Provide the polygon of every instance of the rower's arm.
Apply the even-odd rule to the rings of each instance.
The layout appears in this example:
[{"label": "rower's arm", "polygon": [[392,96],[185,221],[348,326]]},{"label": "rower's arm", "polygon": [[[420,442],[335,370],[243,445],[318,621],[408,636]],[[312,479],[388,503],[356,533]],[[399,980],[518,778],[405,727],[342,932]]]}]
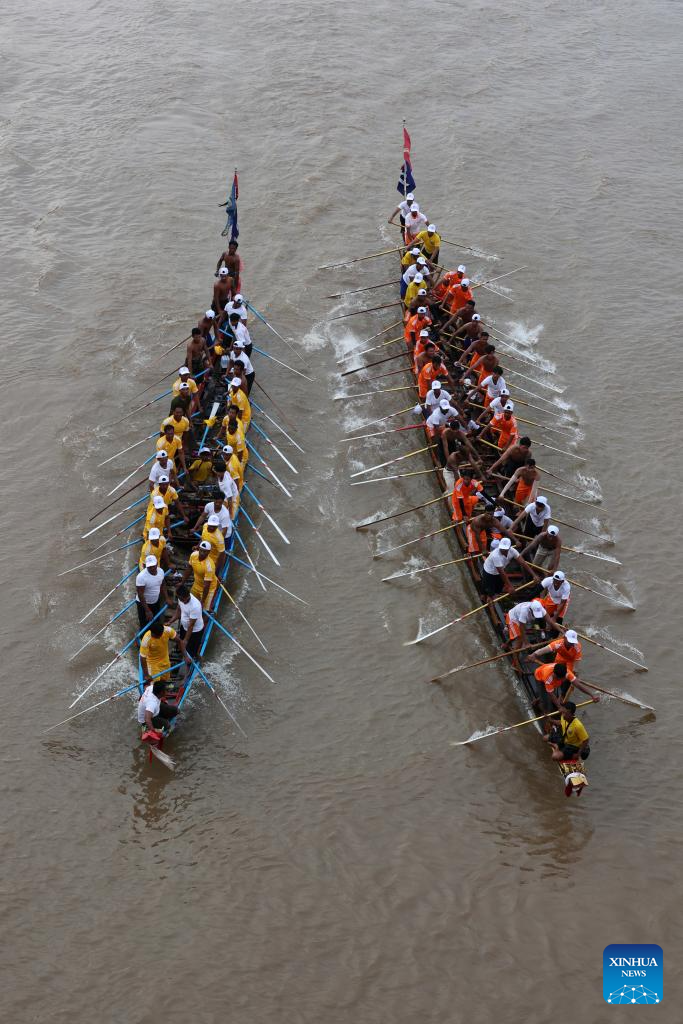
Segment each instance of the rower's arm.
[{"label": "rower's arm", "polygon": [[517,558],[517,562],[523,567],[530,577],[538,581],[540,578],[532,566],[525,559],[521,553]]},{"label": "rower's arm", "polygon": [[216,268],[216,272],[215,272],[217,275],[225,259],[226,254],[224,251],[220,256],[217,263]]},{"label": "rower's arm", "polygon": [[518,481],[520,471],[518,468],[513,474],[508,481],[503,489],[499,493],[499,498],[503,498],[509,489]]},{"label": "rower's arm", "polygon": [[550,645],[546,645],[528,655],[528,660],[536,662],[539,664],[543,664],[541,656],[545,655],[549,653],[553,653]]},{"label": "rower's arm", "polygon": [[141,655],[140,658],[141,668],[142,666],[143,680],[146,682],[150,680],[151,675],[146,658]]},{"label": "rower's arm", "polygon": [[193,530],[195,531],[199,531],[200,527],[203,525],[207,518],[207,512],[203,512],[199,517],[194,525]]},{"label": "rower's arm", "polygon": [[[394,218],[400,211],[400,206],[397,206],[392,213],[388,219],[388,223],[391,224],[395,224]],[[401,225],[396,225],[399,226]]]},{"label": "rower's arm", "polygon": [[[526,514],[525,510],[522,511],[513,522],[513,523],[510,529],[513,533],[516,532],[522,520]],[[526,550],[522,553],[526,555],[528,549],[524,549]]]},{"label": "rower's arm", "polygon": [[[538,538],[534,538],[522,551],[522,556],[530,560],[531,560],[533,554],[538,546],[539,542]],[[510,529],[514,532],[515,526],[515,522]]]},{"label": "rower's arm", "polygon": [[597,694],[586,686],[582,682],[578,677],[575,677],[571,684],[579,690],[584,693],[591,698],[596,703],[600,701],[598,694]]}]

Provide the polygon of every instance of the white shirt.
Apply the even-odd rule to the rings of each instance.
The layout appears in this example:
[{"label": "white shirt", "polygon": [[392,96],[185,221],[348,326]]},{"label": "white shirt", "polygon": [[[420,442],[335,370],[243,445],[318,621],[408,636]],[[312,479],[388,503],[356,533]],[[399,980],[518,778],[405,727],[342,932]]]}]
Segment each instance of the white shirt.
[{"label": "white shirt", "polygon": [[157,566],[156,574],[153,574],[146,568],[137,574],[136,579],[136,587],[144,587],[144,598],[148,605],[154,604],[159,598],[160,592],[164,579],[164,572]]},{"label": "white shirt", "polygon": [[241,322],[235,326],[233,330],[233,334],[236,340],[240,340],[244,342],[245,346],[250,345],[251,341],[250,334],[243,321],[239,321]]},{"label": "white shirt", "polygon": [[560,605],[564,602],[569,600],[571,591],[571,587],[567,580],[563,580],[558,587],[552,576],[542,579],[542,586],[547,589],[548,596],[555,604]]},{"label": "white shirt", "polygon": [[544,505],[540,514],[537,512],[535,503],[532,502],[525,507],[524,512],[530,517],[533,524],[537,527],[542,527],[551,517],[551,510],[548,505]]},{"label": "white shirt", "polygon": [[171,473],[174,468],[173,460],[169,458],[165,469],[160,464],[159,460],[155,460],[148,477],[149,481],[156,485],[162,476],[167,476],[170,482]]},{"label": "white shirt", "polygon": [[499,575],[499,569],[505,570],[509,562],[519,556],[519,553],[513,546],[507,551],[501,551],[499,547],[490,553],[484,562],[483,569],[488,573],[495,576]]},{"label": "white shirt", "polygon": [[137,710],[137,720],[139,724],[145,724],[145,712],[150,711],[153,717],[159,714],[161,703],[160,699],[153,694],[153,685],[149,684],[145,689],[138,703]]},{"label": "white shirt", "polygon": [[[513,607],[509,613],[510,620],[518,624],[522,624],[526,625],[536,620],[531,607],[531,602],[521,602]],[[539,619],[538,622],[543,621]]]},{"label": "white shirt", "polygon": [[203,629],[203,614],[201,602],[194,595],[190,594],[187,602],[178,601],[178,607],[180,611],[180,623],[183,629],[187,630],[189,626],[190,620],[194,620],[193,634],[199,632]]},{"label": "white shirt", "polygon": [[248,311],[245,304],[235,305],[234,301],[229,301],[224,308],[225,313],[229,316],[233,314],[236,314],[240,316],[242,321],[246,323],[248,316]]},{"label": "white shirt", "polygon": [[401,215],[405,218],[409,215],[412,203],[404,199],[397,205]]},{"label": "white shirt", "polygon": [[414,213],[409,213],[405,218],[405,228],[410,236],[414,236],[427,226],[428,222],[426,216],[421,212]]},{"label": "white shirt", "polygon": [[497,524],[504,529],[508,530],[512,527],[513,523],[512,519],[506,515],[499,517],[495,517]]},{"label": "white shirt", "polygon": [[254,372],[250,359],[242,349],[234,349],[234,360],[241,362],[244,367],[245,374],[250,374]]},{"label": "white shirt", "polygon": [[421,268],[417,264],[413,264],[407,268],[403,275],[403,280],[406,285],[409,285],[417,273],[421,272]]},{"label": "white shirt", "polygon": [[238,498],[238,490],[234,480],[228,471],[226,470],[218,481],[219,487],[226,500]]},{"label": "white shirt", "polygon": [[452,397],[450,393],[449,393],[442,387],[438,393],[430,389],[428,392],[424,403],[427,409],[431,412],[436,407],[438,407],[440,400],[447,400],[450,404]]},{"label": "white shirt", "polygon": [[449,410],[444,411],[438,405],[431,413],[426,422],[432,428],[436,428],[444,426],[452,417],[458,415],[456,410],[449,406]]},{"label": "white shirt", "polygon": [[504,411],[504,407],[508,400],[509,402],[509,396],[504,399],[501,397],[497,397],[492,399],[489,405],[489,410],[493,411],[494,415],[502,414]]},{"label": "white shirt", "polygon": [[227,529],[227,535],[229,536],[232,530],[232,521],[228,510],[223,504],[217,512],[213,501],[206,503],[204,509],[204,513],[208,516],[213,515],[217,515],[219,519],[219,527],[224,533]]},{"label": "white shirt", "polygon": [[494,382],[493,375],[489,375],[481,381],[480,387],[486,387],[488,397],[491,399],[498,398],[504,390],[509,390],[502,375],[500,375],[497,382]]}]

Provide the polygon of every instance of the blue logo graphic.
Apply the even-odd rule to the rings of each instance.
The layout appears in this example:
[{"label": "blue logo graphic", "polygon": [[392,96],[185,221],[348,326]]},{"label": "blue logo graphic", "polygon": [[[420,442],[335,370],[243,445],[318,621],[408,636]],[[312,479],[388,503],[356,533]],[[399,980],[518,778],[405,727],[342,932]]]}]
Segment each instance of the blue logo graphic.
[{"label": "blue logo graphic", "polygon": [[606,1002],[612,1004],[659,1004],[663,997],[663,952],[661,946],[654,944],[613,944],[606,947],[603,954],[603,995]]}]

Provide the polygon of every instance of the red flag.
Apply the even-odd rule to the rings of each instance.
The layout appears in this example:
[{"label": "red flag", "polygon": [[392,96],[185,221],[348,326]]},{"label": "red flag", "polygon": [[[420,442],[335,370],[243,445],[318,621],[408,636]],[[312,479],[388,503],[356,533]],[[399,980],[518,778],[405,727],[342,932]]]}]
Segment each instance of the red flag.
[{"label": "red flag", "polygon": [[235,170],[233,182],[234,196],[235,199],[239,199],[238,180],[237,170]]},{"label": "red flag", "polygon": [[404,125],[403,130],[403,147],[404,145],[403,153],[404,161],[410,161],[411,140],[409,135]]}]

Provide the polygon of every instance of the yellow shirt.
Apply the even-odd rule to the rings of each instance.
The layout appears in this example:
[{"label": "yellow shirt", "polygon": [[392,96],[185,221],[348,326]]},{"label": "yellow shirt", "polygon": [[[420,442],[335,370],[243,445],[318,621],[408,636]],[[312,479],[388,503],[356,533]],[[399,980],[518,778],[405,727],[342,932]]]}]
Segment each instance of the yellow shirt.
[{"label": "yellow shirt", "polygon": [[161,424],[160,431],[162,434],[166,425],[170,425],[174,426],[175,436],[180,438],[182,440],[184,434],[190,427],[189,419],[183,415],[178,421],[174,416],[170,416],[164,419]]},{"label": "yellow shirt", "polygon": [[205,483],[211,477],[213,464],[210,456],[208,459],[195,459],[189,467],[190,478],[197,483]]},{"label": "yellow shirt", "polygon": [[430,256],[440,248],[441,242],[441,236],[436,232],[432,233],[431,237],[426,229],[419,232],[414,239],[414,243],[420,245],[423,249],[427,256]]},{"label": "yellow shirt", "polygon": [[235,482],[240,491],[244,482],[244,469],[241,462],[237,456],[233,454],[226,465],[228,471]]},{"label": "yellow shirt", "polygon": [[212,531],[208,529],[208,524],[205,523],[202,530],[201,539],[209,542],[212,546],[212,550],[208,556],[216,565],[220,555],[224,553],[225,549],[225,542],[223,534],[219,526]]},{"label": "yellow shirt", "polygon": [[414,257],[411,253],[409,248],[408,250],[404,255],[401,260],[401,265],[406,269],[416,263],[417,257]]},{"label": "yellow shirt", "polygon": [[230,390],[230,403],[239,407],[241,421],[245,431],[248,429],[251,418],[251,408],[249,400],[246,394],[241,389]]},{"label": "yellow shirt", "polygon": [[143,636],[140,647],[140,656],[146,660],[149,675],[154,675],[159,672],[170,667],[169,642],[177,637],[176,630],[169,626],[165,626],[161,637],[154,637],[149,629]]},{"label": "yellow shirt", "polygon": [[417,283],[413,280],[408,287],[404,299],[404,303],[406,307],[409,307],[412,302],[417,296],[419,291],[427,286],[429,282],[425,280],[421,283]]},{"label": "yellow shirt", "polygon": [[234,433],[229,433],[229,419],[227,415],[222,421],[222,425],[226,433],[227,442],[232,446],[236,452],[246,452],[246,443],[244,430],[239,420]]},{"label": "yellow shirt", "polygon": [[153,490],[150,495],[150,503],[155,496],[163,496],[167,507],[168,507],[178,499],[178,493],[176,489],[169,484],[164,494],[163,495],[158,485]]},{"label": "yellow shirt", "polygon": [[158,528],[163,535],[168,522],[169,514],[167,506],[162,509],[157,510],[154,505],[150,504],[147,511],[143,532],[144,541],[148,540],[149,530],[154,527]]},{"label": "yellow shirt", "polygon": [[158,564],[161,565],[161,558],[166,546],[166,538],[162,535],[158,541],[154,542],[147,540],[143,543],[140,554],[139,563],[140,570],[145,569],[145,559],[150,555],[154,555],[157,559]]},{"label": "yellow shirt", "polygon": [[161,436],[156,443],[156,450],[158,451],[165,450],[171,459],[175,461],[175,455],[182,446],[181,438],[176,435],[169,443],[165,436]]},{"label": "yellow shirt", "polygon": [[[195,381],[191,377],[187,378],[187,383],[189,387],[189,391],[191,395],[195,395],[198,391],[198,387]],[[179,376],[175,381],[172,387],[173,394],[176,396],[180,394],[180,387],[183,379]]]},{"label": "yellow shirt", "polygon": [[567,723],[565,719],[560,719],[560,725],[564,743],[578,747],[582,746],[588,741],[589,736],[585,728],[578,718],[574,718],[571,723]]},{"label": "yellow shirt", "polygon": [[209,592],[204,607],[208,608],[215,592],[217,585],[215,565],[210,556],[200,561],[198,551],[193,551],[189,559],[189,563],[192,568],[194,575],[194,581],[191,592],[196,597],[201,601],[205,582],[209,582]]}]

